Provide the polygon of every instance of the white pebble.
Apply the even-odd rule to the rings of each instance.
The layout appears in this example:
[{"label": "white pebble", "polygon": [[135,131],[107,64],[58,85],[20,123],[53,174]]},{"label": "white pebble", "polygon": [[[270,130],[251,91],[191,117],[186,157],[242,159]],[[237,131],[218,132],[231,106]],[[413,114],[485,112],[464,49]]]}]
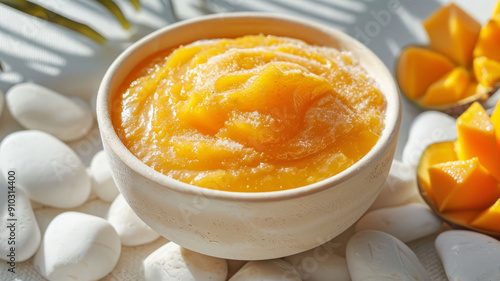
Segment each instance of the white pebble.
[{"label": "white pebble", "polygon": [[488,236],[476,232],[460,230],[451,230],[442,233],[438,236],[435,242],[436,249],[444,267],[448,279],[453,281],[462,280],[500,280],[500,241]]},{"label": "white pebble", "polygon": [[229,281],[245,281],[249,280],[270,281],[300,281],[302,280],[300,275],[294,267],[289,263],[281,259],[274,259],[272,260],[250,261],[243,266]]},{"label": "white pebble", "polygon": [[51,281],[97,280],[102,278],[111,272],[117,263],[121,252],[121,246],[119,238],[114,229],[107,221],[101,218],[77,212],[65,212],[54,218],[50,223],[45,233],[40,250],[36,254],[34,262],[35,268],[46,278]]},{"label": "white pebble", "polygon": [[100,199],[108,202],[112,202],[116,197],[119,193],[114,180],[112,177],[111,170],[105,152],[102,150],[96,153],[91,162],[90,168],[90,172],[92,183],[92,188]]},{"label": "white pebble", "polygon": [[30,130],[16,132],[5,137],[0,145],[0,169],[5,175],[9,170],[14,169],[17,175],[16,184],[27,191],[31,199],[45,205],[62,208],[68,208],[75,207],[84,203],[88,198],[91,188],[90,180],[87,173],[84,165],[76,153],[64,143],[49,134],[40,131]]},{"label": "white pebble", "polygon": [[417,193],[416,174],[416,169],[397,160],[393,160],[390,171],[381,191],[375,201],[369,209],[372,210],[382,208],[398,206],[409,202]]},{"label": "white pebble", "polygon": [[95,200],[90,200],[83,204],[75,208],[67,209],[63,209],[51,207],[46,207],[35,210],[34,209],[34,213],[43,237],[47,227],[54,218],[58,215],[62,213],[70,211],[79,212],[95,216],[106,219],[110,204],[101,200],[97,199]]},{"label": "white pebble", "polygon": [[426,111],[417,116],[411,124],[408,140],[403,150],[403,162],[410,165],[415,168],[417,167],[420,157],[427,146],[433,143],[452,140],[457,138],[456,120],[444,113],[436,111]]},{"label": "white pebble", "polygon": [[169,242],[152,253],[143,261],[145,280],[148,281],[203,281],[207,280],[218,281],[225,281],[227,277],[228,271],[227,261],[223,259],[208,256],[191,251],[181,247],[175,243]]},{"label": "white pebble", "polygon": [[356,232],[360,232],[366,230],[377,230],[388,233],[406,243],[426,236],[436,232],[442,227],[442,221],[432,213],[432,211],[425,205],[417,203],[413,203],[411,204],[395,207],[380,209],[366,213],[356,224],[355,229]]},{"label": "white pebble", "polygon": [[335,281],[351,281],[347,266],[346,259],[335,254],[330,253],[320,246],[316,248],[284,258],[284,260],[290,263],[299,273],[303,281],[317,281],[328,280],[335,276]]},{"label": "white pebble", "polygon": [[115,229],[120,237],[122,244],[126,246],[134,246],[141,245],[152,242],[161,236],[153,230],[140,219],[131,208],[125,200],[121,193],[113,202],[108,212],[107,219]]},{"label": "white pebble", "polygon": [[[3,183],[0,178],[0,191],[2,195],[0,202],[0,218],[2,222],[2,227],[0,227],[0,258],[8,262],[22,262],[34,255],[40,244],[41,236],[30,202],[29,197],[24,190],[18,188],[10,189],[10,185]],[[13,207],[9,210],[9,200]],[[13,190],[15,193],[8,193]],[[12,251],[11,247],[15,250]]]},{"label": "white pebble", "polygon": [[431,279],[413,251],[401,241],[394,237],[383,232],[371,230],[367,230],[356,234],[350,239],[347,246],[346,255],[347,262],[352,281],[373,280],[407,280],[430,281]]},{"label": "white pebble", "polygon": [[6,97],[6,101],[12,115],[22,126],[28,129],[34,129],[47,132],[64,141],[69,141],[81,138],[89,132],[93,125],[93,117],[88,107],[82,103],[77,102],[51,90],[33,83],[23,83],[12,87],[7,93]]}]

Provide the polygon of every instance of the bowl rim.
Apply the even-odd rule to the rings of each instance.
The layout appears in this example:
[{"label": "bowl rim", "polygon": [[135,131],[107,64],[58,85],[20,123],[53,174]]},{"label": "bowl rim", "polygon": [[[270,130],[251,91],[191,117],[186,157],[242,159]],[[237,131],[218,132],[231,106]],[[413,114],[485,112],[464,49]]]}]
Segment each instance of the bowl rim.
[{"label": "bowl rim", "polygon": [[[397,138],[402,118],[402,108],[399,90],[392,75],[382,61],[368,48],[352,37],[338,30],[323,24],[310,20],[286,15],[263,12],[238,12],[234,13],[224,13],[197,17],[168,25],[155,31],[134,43],[121,53],[113,62],[106,72],[99,87],[96,105],[97,119],[102,140],[115,155],[131,169],[142,176],[151,180],[164,187],[180,193],[206,197],[207,198],[231,201],[265,202],[285,200],[310,195],[334,187],[347,181],[353,177],[369,168],[371,164],[379,161]],[[282,22],[300,25],[330,34],[334,38],[353,45],[353,49],[358,47],[380,66],[377,75],[390,77],[391,85],[387,85],[388,91],[382,93],[386,99],[386,109],[382,134],[377,142],[366,155],[345,170],[329,178],[307,185],[290,189],[266,192],[240,192],[219,190],[200,187],[176,180],[155,170],[141,161],[126,148],[116,133],[112,124],[109,112],[109,89],[115,73],[127,60],[130,54],[137,52],[145,46],[154,42],[157,37],[161,37],[172,30],[191,25],[215,21],[239,19],[243,18],[250,20],[278,20]]]}]

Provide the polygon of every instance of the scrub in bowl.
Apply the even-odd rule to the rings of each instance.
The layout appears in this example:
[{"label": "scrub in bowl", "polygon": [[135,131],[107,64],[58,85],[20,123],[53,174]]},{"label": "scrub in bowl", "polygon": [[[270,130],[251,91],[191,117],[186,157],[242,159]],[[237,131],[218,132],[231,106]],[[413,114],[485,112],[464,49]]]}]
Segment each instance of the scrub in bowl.
[{"label": "scrub in bowl", "polygon": [[238,13],[202,17],[164,27],[134,44],[116,59],[102,81],[97,100],[97,115],[104,147],[117,185],[126,200],[140,218],[157,232],[185,248],[208,255],[231,259],[252,260],[269,259],[286,256],[310,249],[330,240],[353,224],[368,208],[376,198],[388,173],[394,155],[401,118],[400,96],[391,74],[380,60],[367,48],[349,36],[323,25],[287,16],[258,13]]},{"label": "scrub in bowl", "polygon": [[181,181],[197,186],[228,191],[249,192],[276,191],[312,184],[337,174],[361,159],[377,142],[382,131],[385,108],[385,99],[373,80],[348,52],[341,52],[333,48],[310,45],[300,40],[282,37],[259,35],[250,35],[233,39],[202,40],[174,49],[171,54],[155,57],[143,68],[137,67],[125,81],[113,102],[112,121],[117,134],[128,149],[142,161],[159,172]]}]

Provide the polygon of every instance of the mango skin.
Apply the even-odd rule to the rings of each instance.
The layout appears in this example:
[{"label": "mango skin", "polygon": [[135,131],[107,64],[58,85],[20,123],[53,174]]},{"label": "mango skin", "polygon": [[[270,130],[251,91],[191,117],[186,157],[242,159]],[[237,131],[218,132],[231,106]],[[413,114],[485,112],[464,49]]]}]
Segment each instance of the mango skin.
[{"label": "mango skin", "polygon": [[442,77],[447,73],[454,69],[455,66],[453,62],[445,56],[438,53],[427,48],[414,46],[409,46],[402,51],[396,66],[396,77],[403,94],[411,100],[415,100],[423,96],[429,87],[431,85]]},{"label": "mango skin", "polygon": [[430,44],[431,48],[447,56],[459,65],[468,67],[472,64],[473,56],[473,51],[478,37],[481,30],[481,25],[476,20],[454,3],[451,3],[437,10],[423,22],[430,40]]}]

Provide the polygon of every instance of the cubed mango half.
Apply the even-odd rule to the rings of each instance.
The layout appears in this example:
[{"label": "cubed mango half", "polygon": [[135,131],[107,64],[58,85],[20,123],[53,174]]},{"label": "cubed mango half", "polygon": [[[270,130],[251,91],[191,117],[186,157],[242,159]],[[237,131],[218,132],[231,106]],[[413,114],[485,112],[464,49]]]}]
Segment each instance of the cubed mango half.
[{"label": "cubed mango half", "polygon": [[466,161],[455,161],[437,164],[429,167],[429,175],[436,205],[440,212],[455,211],[480,210],[491,206],[500,195],[500,189],[497,182],[493,176],[480,164],[479,159],[476,157]]},{"label": "cubed mango half", "polygon": [[457,120],[458,142],[458,158],[461,160],[465,160],[477,157],[483,166],[498,180],[500,180],[500,161],[496,139],[495,130],[492,122],[482,106],[478,102],[474,102]]},{"label": "cubed mango half", "polygon": [[412,46],[406,48],[402,51],[396,67],[396,74],[399,85],[402,91],[409,99],[414,100],[423,96],[426,92],[429,86],[441,78],[446,74],[454,69],[455,65],[450,59],[445,56],[427,48]]},{"label": "cubed mango half", "polygon": [[471,65],[473,57],[473,50],[481,29],[481,24],[471,16],[454,3],[450,3],[437,10],[425,20],[424,25],[429,37],[431,48],[444,54],[460,65],[467,67]]}]

